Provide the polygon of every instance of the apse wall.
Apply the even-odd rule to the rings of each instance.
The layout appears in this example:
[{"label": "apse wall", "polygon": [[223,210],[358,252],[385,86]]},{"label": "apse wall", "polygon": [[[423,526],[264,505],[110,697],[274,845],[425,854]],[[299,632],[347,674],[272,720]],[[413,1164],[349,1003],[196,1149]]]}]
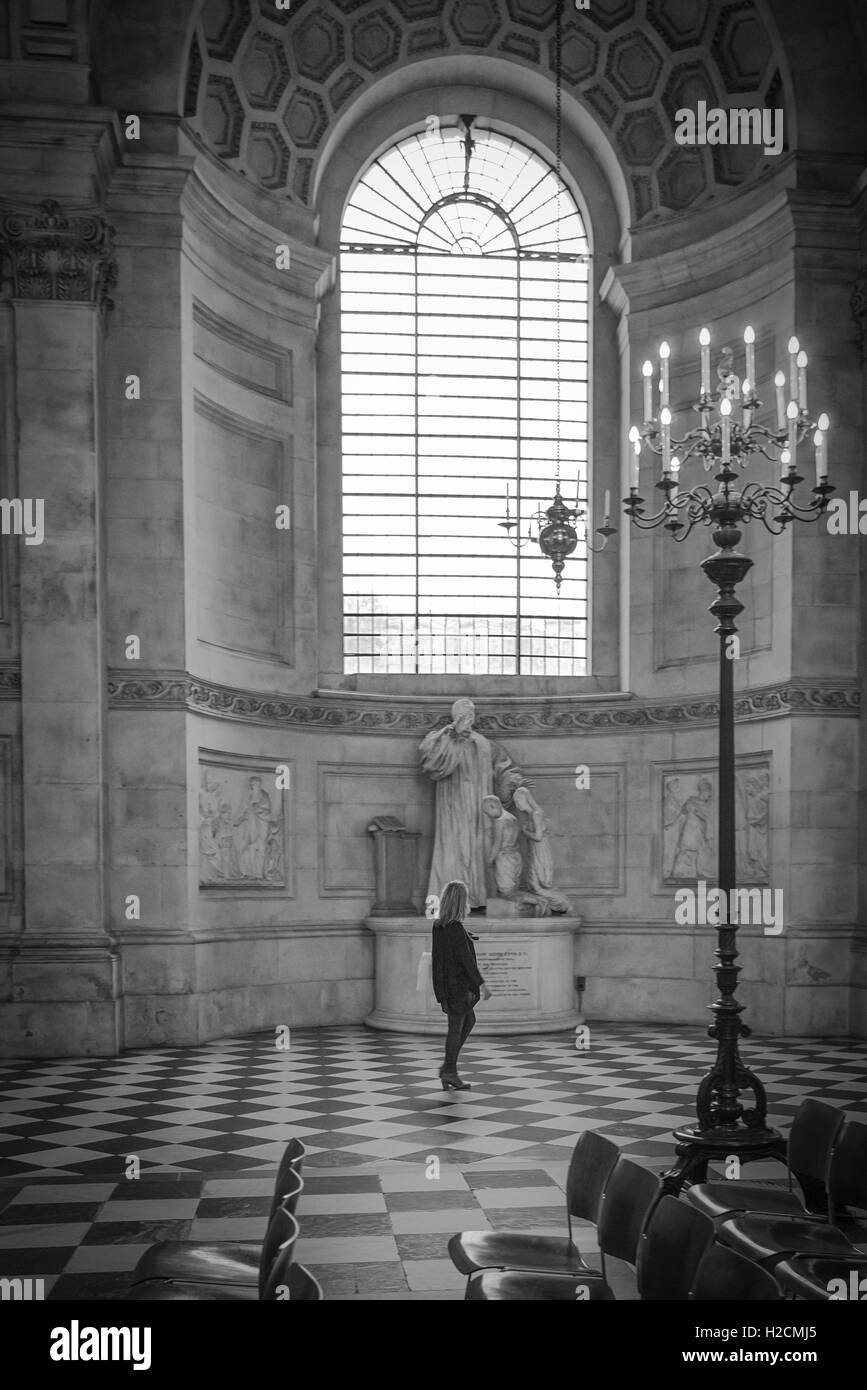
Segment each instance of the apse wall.
[{"label": "apse wall", "polygon": [[[361,1021],[373,1006],[373,939],[361,924],[374,897],[371,819],[393,813],[420,836],[416,895],[421,911],[432,842],[432,788],[418,772],[417,743],[449,707],[443,694],[351,690],[330,661],[339,620],[339,453],[335,323],[339,290],[328,255],[301,226],[293,236],[243,183],[200,161],[183,188],[178,263],[184,586],[172,601],[184,657],[141,679],[115,661],[110,715],[114,761],[113,902],[141,884],[152,906],[147,926],[115,921],[124,970],[124,1035],[127,1046],[213,1037],[246,1028]],[[585,1007],[590,1018],[701,1022],[712,999],[714,932],[674,922],[674,897],[679,881],[670,819],[716,772],[715,657],[710,587],[697,566],[709,549],[705,532],[678,548],[620,529],[615,545],[624,585],[619,601],[606,596],[609,653],[612,617],[623,611],[623,638],[607,693],[596,678],[576,683],[577,695],[504,695],[483,679],[473,684],[481,731],[501,741],[532,779],[553,826],[558,881],[585,921],[576,943],[575,972],[586,979]],[[851,621],[851,547],[827,548],[800,552],[812,628],[803,641],[791,628],[796,544],[754,532],[746,538],[755,563],[745,594],[738,665],[739,843],[745,882],[781,890],[786,908],[781,935],[741,928],[741,994],[753,1026],[770,1032],[845,1032],[850,1026],[852,954],[855,943],[855,794],[849,771],[857,755],[855,674],[839,635]],[[782,360],[799,288],[794,241],[781,253],[779,230],[791,218],[782,195],[774,220],[731,206],[750,225],[754,249],[748,265],[737,250],[739,221],[715,244],[716,213],[705,221],[700,274],[686,252],[596,266],[602,360],[619,344],[633,407],[611,387],[610,365],[594,377],[611,421],[634,419],[640,398],[635,365],[664,334],[673,342],[675,407],[686,413],[695,368],[687,325],[709,321],[721,335],[751,319],[757,330],[760,375]],[[244,813],[251,778],[259,776],[281,828],[269,885],[227,881],[212,836],[201,836],[211,800],[228,801],[232,822]],[[809,324],[817,393],[851,368],[836,335]],[[625,458],[599,450],[595,487],[620,488]],[[827,629],[836,666],[809,664]],[[282,503],[292,508],[288,535],[273,524]],[[277,245],[289,246],[289,270],[274,265]],[[589,768],[589,788],[575,786],[578,765]],[[587,211],[594,231],[605,225],[591,201]],[[277,767],[288,769],[288,786],[273,787]],[[703,872],[714,874],[712,831]],[[173,632],[171,610],[159,614],[164,634]]]}]

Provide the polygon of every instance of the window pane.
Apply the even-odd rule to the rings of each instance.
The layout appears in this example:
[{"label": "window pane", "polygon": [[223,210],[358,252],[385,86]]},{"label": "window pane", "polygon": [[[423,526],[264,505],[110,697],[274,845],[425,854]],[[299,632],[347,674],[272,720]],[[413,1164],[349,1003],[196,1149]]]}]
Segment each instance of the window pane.
[{"label": "window pane", "polygon": [[[586,671],[586,553],[582,541],[568,561],[561,598],[554,588],[550,563],[526,536],[534,515],[551,505],[557,475],[567,504],[586,507],[588,459],[588,245],[580,215],[567,189],[543,160],[511,137],[473,127],[468,185],[464,130],[455,127],[403,139],[375,161],[356,187],[345,216],[341,256],[344,593],[345,671],[361,673],[394,672],[576,675]],[[514,525],[516,510],[520,513],[520,548]]]}]

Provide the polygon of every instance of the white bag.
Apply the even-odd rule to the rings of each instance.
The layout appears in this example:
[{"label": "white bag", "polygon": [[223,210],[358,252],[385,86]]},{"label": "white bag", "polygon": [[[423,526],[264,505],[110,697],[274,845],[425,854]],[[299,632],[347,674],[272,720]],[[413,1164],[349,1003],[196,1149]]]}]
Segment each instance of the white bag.
[{"label": "white bag", "polygon": [[432,953],[429,951],[424,951],[420,958],[417,975],[417,992],[424,992],[429,989],[432,992],[433,987],[432,982]]}]

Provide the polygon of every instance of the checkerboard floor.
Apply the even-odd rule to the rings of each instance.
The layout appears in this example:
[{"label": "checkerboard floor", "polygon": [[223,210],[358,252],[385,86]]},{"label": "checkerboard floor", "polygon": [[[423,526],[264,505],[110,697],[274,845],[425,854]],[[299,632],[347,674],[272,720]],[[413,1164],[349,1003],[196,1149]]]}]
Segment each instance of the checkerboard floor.
[{"label": "checkerboard floor", "polygon": [[[316,1273],[328,1298],[461,1298],[463,1283],[447,1258],[447,1238],[459,1229],[509,1228],[563,1234],[565,1169],[577,1135],[589,1127],[609,1136],[633,1159],[660,1172],[673,1161],[672,1130],[693,1120],[696,1084],[713,1059],[712,1045],[695,1029],[610,1025],[591,1028],[589,1051],[576,1051],[572,1033],[539,1037],[471,1038],[460,1065],[473,1090],[443,1093],[436,1075],[443,1043],[437,1038],[378,1033],[359,1027],[292,1031],[288,1050],[278,1050],[273,1034],[258,1034],[192,1048],[130,1053],[117,1059],[0,1063],[0,1275],[43,1276],[51,1298],[117,1297],[143,1251],[158,1239],[261,1240],[277,1161],[293,1133],[307,1145],[298,1258]],[[842,1107],[851,1116],[867,1114],[867,1043],[843,1040],[751,1040],[743,1051],[769,1090],[769,1123],[786,1132],[800,1100],[812,1095]],[[750,1179],[780,1179],[779,1164],[750,1164]],[[591,1257],[597,1249],[589,1226],[578,1242]],[[635,1296],[627,1276],[619,1296]]]}]

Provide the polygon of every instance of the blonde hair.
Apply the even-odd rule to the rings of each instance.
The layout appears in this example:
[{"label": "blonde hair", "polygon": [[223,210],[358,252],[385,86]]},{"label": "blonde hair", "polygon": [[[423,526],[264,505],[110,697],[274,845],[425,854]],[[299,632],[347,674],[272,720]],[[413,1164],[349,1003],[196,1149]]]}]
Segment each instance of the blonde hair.
[{"label": "blonde hair", "polygon": [[453,920],[462,921],[468,912],[469,904],[469,894],[467,886],[463,881],[457,880],[447,883],[440,897],[440,908],[439,915],[440,921],[445,922]]}]

